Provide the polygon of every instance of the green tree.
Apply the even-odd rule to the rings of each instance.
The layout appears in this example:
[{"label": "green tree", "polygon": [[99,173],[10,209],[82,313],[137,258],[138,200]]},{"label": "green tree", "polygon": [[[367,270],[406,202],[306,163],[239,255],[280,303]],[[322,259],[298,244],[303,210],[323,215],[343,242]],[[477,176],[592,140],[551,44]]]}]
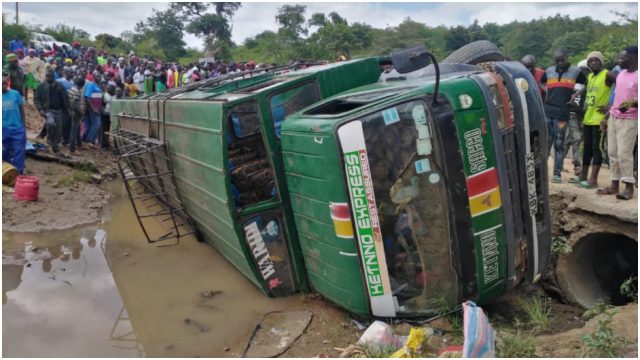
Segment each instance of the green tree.
[{"label": "green tree", "polygon": [[504,45],[502,49],[504,54],[515,60],[520,60],[524,55],[531,54],[535,56],[538,61],[538,65],[545,64],[550,64],[550,60],[551,56],[548,51],[550,43],[544,35],[544,22],[534,21],[528,24],[519,24],[514,30],[507,33],[501,40]]},{"label": "green tree", "polygon": [[396,50],[417,45],[422,45],[428,48],[429,29],[425,24],[414,21],[407,16],[397,27],[390,27],[383,30],[376,29],[372,31],[373,39],[373,49],[372,53],[379,54],[388,54]]},{"label": "green tree", "polygon": [[473,24],[468,27],[467,31],[470,43],[471,42],[481,40],[485,40],[488,38],[484,30],[480,25],[479,27],[478,21],[479,20],[475,19]]},{"label": "green tree", "polygon": [[323,58],[329,60],[334,60],[341,55],[350,57],[355,53],[363,50],[371,45],[373,37],[370,25],[360,23],[356,23],[349,25],[344,21],[338,20],[337,23],[331,22],[322,27],[309,39],[309,43],[315,44],[315,51],[310,52],[313,58]]},{"label": "green tree", "polygon": [[305,24],[305,17],[306,5],[284,5],[278,8],[278,12],[275,17],[276,21],[279,25],[279,33],[288,40],[295,42],[299,41],[302,35],[308,35],[308,30]]},{"label": "green tree", "polygon": [[314,13],[309,20],[308,23],[309,26],[315,26],[320,27],[325,26],[328,20],[327,19],[326,15],[323,13]]},{"label": "green tree", "polygon": [[27,45],[31,37],[31,33],[27,27],[23,25],[13,24],[15,23],[10,24],[6,22],[5,15],[6,14],[2,14],[2,35],[3,49],[8,48],[10,41],[14,39],[17,36]]},{"label": "green tree", "polygon": [[[219,50],[223,48],[228,48],[231,44],[231,19],[241,5],[239,2],[226,2],[210,3],[188,2],[175,2],[170,4],[170,10],[175,11],[178,13],[182,21],[189,24],[184,29],[190,33],[203,38],[205,47],[205,53],[215,49]],[[211,8],[215,12],[208,12]]]},{"label": "green tree", "polygon": [[90,39],[90,34],[84,30],[75,27],[69,26],[65,24],[60,23],[54,26],[50,26],[43,29],[43,32],[49,35],[62,42],[71,43],[76,40],[85,39]]},{"label": "green tree", "polygon": [[499,46],[502,46],[501,40],[502,34],[501,28],[502,29],[503,28],[495,23],[485,23],[482,28],[486,36],[486,39],[490,41]]},{"label": "green tree", "polygon": [[183,40],[183,33],[184,27],[183,23],[173,10],[169,9],[165,11],[158,11],[154,9],[153,15],[148,18],[146,22],[146,27],[148,27],[146,34],[155,38],[157,44],[162,48],[167,60],[174,61],[186,54],[185,43]]},{"label": "green tree", "polygon": [[571,63],[577,64],[577,62],[583,59],[584,53],[589,51],[588,47],[592,37],[585,31],[571,31],[553,40],[552,45],[548,50],[551,54],[555,48],[564,48],[567,52]]},{"label": "green tree", "polygon": [[147,37],[137,44],[135,48],[136,53],[142,55],[147,55],[153,57],[162,59],[166,59],[166,56],[162,48],[158,45],[157,40],[153,37]]},{"label": "green tree", "polygon": [[95,36],[95,47],[100,50],[107,50],[114,53],[121,54],[128,53],[132,49],[131,45],[125,42],[120,38],[107,33],[103,33]]},{"label": "green tree", "polygon": [[334,12],[329,13],[328,17],[330,18],[332,23],[335,25],[341,24],[346,25],[347,25],[347,20],[341,17],[337,12],[333,11]]},{"label": "green tree", "polygon": [[101,48],[109,49],[113,49],[117,47],[122,41],[121,39],[117,37],[107,33],[102,33],[95,36],[96,45]]},{"label": "green tree", "polygon": [[464,27],[459,25],[450,29],[445,35],[445,46],[446,50],[450,51],[454,51],[470,42],[471,40],[468,30]]}]

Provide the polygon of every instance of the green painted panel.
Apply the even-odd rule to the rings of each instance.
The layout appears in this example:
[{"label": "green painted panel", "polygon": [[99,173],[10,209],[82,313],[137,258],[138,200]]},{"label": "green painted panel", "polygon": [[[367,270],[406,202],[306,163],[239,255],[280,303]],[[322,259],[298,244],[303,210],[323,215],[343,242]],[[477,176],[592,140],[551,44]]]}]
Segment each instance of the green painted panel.
[{"label": "green painted panel", "polygon": [[[496,167],[496,156],[493,137],[486,108],[482,107],[484,103],[480,90],[471,79],[463,79],[451,83],[444,87],[444,92],[457,110],[455,114],[460,146],[461,147],[465,174],[467,178],[484,171]],[[506,243],[504,225],[504,210],[502,206],[490,212],[474,216],[472,220],[474,236],[476,262],[478,278],[478,300],[484,300],[495,296],[504,289],[506,273]],[[462,108],[464,102],[468,107],[470,102],[474,105],[466,109]],[[461,94],[468,96],[466,100],[461,100]]]},{"label": "green painted panel", "polygon": [[317,124],[311,127],[307,123],[287,122],[283,124],[282,151],[290,197],[301,248],[304,254],[306,269],[312,287],[328,299],[342,306],[349,311],[365,316],[369,314],[368,299],[366,295],[358,256],[352,256],[358,253],[355,239],[337,237],[331,216],[329,205],[333,202],[347,203],[348,199],[342,173],[342,165],[335,140],[329,133],[321,133]]},{"label": "green painted panel", "polygon": [[196,101],[177,101],[171,100],[167,102],[165,110],[165,121],[168,123],[182,124],[196,128],[200,131],[213,132],[220,136],[222,129],[221,115],[222,117],[221,107],[208,102]]}]

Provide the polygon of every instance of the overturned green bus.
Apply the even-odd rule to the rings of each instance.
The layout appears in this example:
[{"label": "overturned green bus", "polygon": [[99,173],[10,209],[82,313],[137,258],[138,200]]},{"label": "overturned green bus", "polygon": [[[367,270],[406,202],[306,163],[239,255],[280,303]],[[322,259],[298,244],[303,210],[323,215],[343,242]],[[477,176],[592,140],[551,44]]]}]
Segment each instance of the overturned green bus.
[{"label": "overturned green bus", "polygon": [[[454,304],[468,298],[482,303],[522,283],[537,281],[549,257],[550,227],[546,163],[547,149],[542,103],[533,78],[519,63],[497,62],[489,69],[459,64],[425,65],[423,50],[413,49],[391,57],[370,58],[225,80],[152,96],[115,102],[112,112],[112,131],[121,154],[119,161],[126,184],[131,179],[141,190],[140,195],[130,195],[135,209],[137,198],[150,197],[165,205],[157,213],[169,216],[169,223],[191,225],[199,238],[212,244],[253,283],[270,296],[284,296],[311,288],[347,310],[361,316],[401,317],[431,315],[437,302]],[[381,76],[382,66],[394,65],[397,71]],[[187,218],[182,224],[175,217]]]}]

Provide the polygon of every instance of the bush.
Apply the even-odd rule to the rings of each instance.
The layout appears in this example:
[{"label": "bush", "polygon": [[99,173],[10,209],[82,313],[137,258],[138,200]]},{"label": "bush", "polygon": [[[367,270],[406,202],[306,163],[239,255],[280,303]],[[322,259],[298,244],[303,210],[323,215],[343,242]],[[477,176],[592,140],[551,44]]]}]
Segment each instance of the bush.
[{"label": "bush", "polygon": [[523,335],[519,328],[516,334],[510,335],[506,335],[500,334],[501,342],[496,349],[496,356],[502,358],[530,358],[535,357],[535,344],[533,339]]}]

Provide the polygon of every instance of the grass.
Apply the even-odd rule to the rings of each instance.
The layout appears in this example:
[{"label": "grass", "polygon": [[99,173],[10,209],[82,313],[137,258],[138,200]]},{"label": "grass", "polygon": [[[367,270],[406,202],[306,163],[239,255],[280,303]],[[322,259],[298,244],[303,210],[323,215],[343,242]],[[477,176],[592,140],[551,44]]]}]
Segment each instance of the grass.
[{"label": "grass", "polygon": [[629,299],[636,303],[638,302],[638,297],[637,282],[638,278],[637,275],[633,275],[622,283],[620,287],[620,293]]},{"label": "grass", "polygon": [[87,171],[74,170],[72,174],[64,176],[59,177],[57,183],[60,186],[64,186],[68,187],[78,182],[82,182],[89,183],[92,181],[91,177],[91,173]]},{"label": "grass", "polygon": [[519,328],[516,333],[512,335],[511,334],[507,335],[500,333],[501,343],[496,348],[496,356],[502,358],[530,358],[535,357],[535,344],[533,338],[523,335]]},{"label": "grass", "polygon": [[443,315],[447,313],[451,310],[449,306],[448,302],[444,296],[442,296],[442,297],[430,299],[429,302],[429,306],[434,309],[436,315]]},{"label": "grass", "polygon": [[551,248],[550,250],[552,255],[557,256],[563,254],[571,253],[572,251],[572,247],[568,244],[568,240],[567,237],[563,236],[558,236],[551,239]]},{"label": "grass", "polygon": [[393,347],[372,345],[366,344],[359,344],[360,349],[363,353],[365,358],[388,358],[398,350]]},{"label": "grass", "polygon": [[528,323],[534,330],[539,331],[544,331],[550,329],[550,317],[551,309],[546,300],[541,299],[537,297],[529,299],[520,299],[520,305],[522,309],[525,313],[527,317]]},{"label": "grass", "polygon": [[604,314],[603,318],[598,320],[598,326],[592,334],[586,334],[581,337],[586,346],[583,355],[587,356],[606,357],[619,357],[618,347],[631,343],[630,341],[615,333],[611,325],[613,315],[615,315],[617,311],[613,310],[606,310]]},{"label": "grass", "polygon": [[582,315],[583,319],[587,320],[592,318],[606,311],[615,308],[611,305],[608,305],[607,303],[602,300],[598,300],[591,308],[585,311]]},{"label": "grass", "polygon": [[462,344],[464,340],[464,332],[462,314],[459,312],[448,316],[447,317],[451,325],[452,331],[451,329],[452,343],[455,344]]}]

